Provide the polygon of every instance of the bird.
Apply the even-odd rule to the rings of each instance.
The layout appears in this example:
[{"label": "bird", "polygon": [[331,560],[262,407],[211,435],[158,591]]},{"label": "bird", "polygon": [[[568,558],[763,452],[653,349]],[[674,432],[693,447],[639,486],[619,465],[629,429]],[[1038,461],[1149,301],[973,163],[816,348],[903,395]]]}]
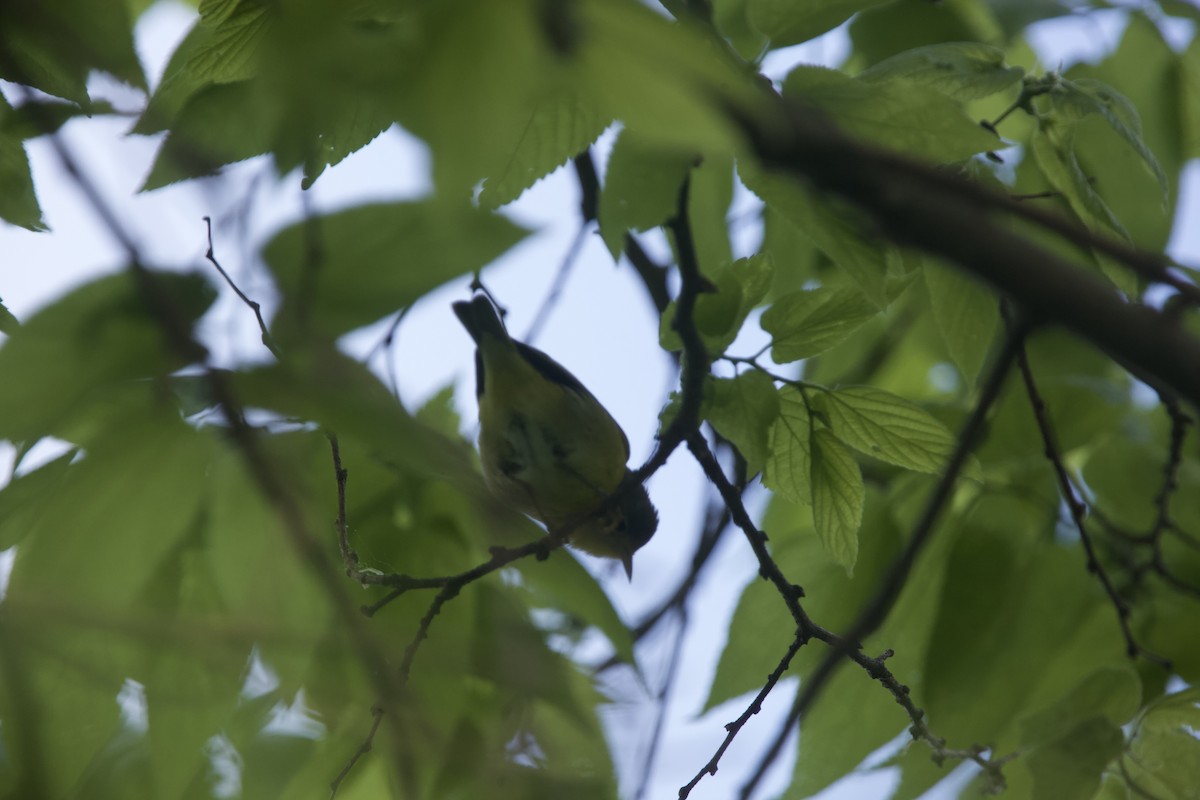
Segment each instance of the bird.
[{"label": "bird", "polygon": [[475,343],[476,396],[479,409],[479,453],[486,486],[504,502],[545,524],[550,533],[563,535],[570,545],[589,554],[619,560],[632,581],[634,553],[649,541],[658,527],[658,515],[644,486],[626,466],[631,452],[627,436],[609,412],[575,376],[545,353],[510,337],[494,304],[481,292],[468,301],[454,302],[451,308]]}]

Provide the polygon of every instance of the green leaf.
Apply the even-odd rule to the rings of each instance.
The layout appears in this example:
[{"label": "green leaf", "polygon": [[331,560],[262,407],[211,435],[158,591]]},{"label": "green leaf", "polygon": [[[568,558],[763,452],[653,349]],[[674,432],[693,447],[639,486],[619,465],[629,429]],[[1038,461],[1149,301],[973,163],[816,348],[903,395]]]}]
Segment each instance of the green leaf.
[{"label": "green leaf", "polygon": [[89,102],[85,81],[92,70],[102,70],[137,88],[144,89],[146,84],[133,44],[132,26],[124,3],[96,3],[89,0],[54,0],[54,2],[24,3],[7,3],[0,5],[0,51],[7,55],[0,65],[0,77],[30,86],[83,105]]},{"label": "green leaf", "polygon": [[863,294],[853,289],[819,289],[794,292],[778,300],[763,313],[760,325],[772,338],[771,358],[777,363],[785,363],[812,357],[838,344],[879,313]]},{"label": "green leaf", "polygon": [[620,618],[602,587],[574,558],[563,553],[541,562],[526,560],[517,565],[530,592],[532,604],[541,607],[550,607],[567,613],[589,625],[593,626],[607,637],[619,659],[628,664],[634,664],[633,639],[629,628]]},{"label": "green leaf", "polygon": [[[219,167],[272,151],[279,126],[283,107],[267,90],[260,80],[208,85],[191,96],[180,110],[142,188],[148,191],[179,181],[215,173]],[[296,166],[279,164],[284,169]]]},{"label": "green leaf", "polygon": [[201,16],[173,53],[163,75],[133,131],[139,134],[151,134],[165,130],[173,124],[190,97],[207,86],[245,81],[255,76],[269,18],[269,7],[255,3],[237,2],[218,7],[211,4],[201,4]]},{"label": "green leaf", "polygon": [[1091,114],[1097,114],[1139,155],[1146,168],[1153,174],[1161,189],[1164,202],[1169,188],[1168,181],[1157,160],[1144,141],[1141,119],[1135,106],[1125,97],[1110,86],[1098,80],[1083,78],[1072,81],[1060,79],[1054,82],[1048,95],[1051,108],[1069,119],[1079,120]]},{"label": "green leaf", "polygon": [[748,10],[750,0],[715,0],[712,4],[713,24],[732,44],[740,56],[749,61],[755,61],[764,51],[769,43],[766,37],[752,26],[749,19]]},{"label": "green leaf", "polygon": [[623,129],[614,145],[609,159],[599,203],[599,224],[601,236],[614,259],[618,259],[624,248],[625,233],[630,230],[643,231],[663,223],[676,213],[679,189],[694,163],[694,156],[685,152],[647,143],[631,131]]},{"label": "green leaf", "polygon": [[749,475],[761,472],[770,453],[769,443],[771,430],[780,412],[780,400],[772,379],[757,370],[749,370],[732,379],[711,378],[706,384],[710,400],[706,407],[705,417],[718,433],[732,441],[746,460]]},{"label": "green leaf", "polygon": [[[732,158],[727,155],[706,155],[690,173],[687,209],[688,220],[696,257],[701,272],[711,278],[719,277],[722,271],[733,259],[730,231],[729,211],[733,196],[734,171]],[[672,235],[672,244],[678,252],[679,244]],[[765,295],[765,291],[755,299],[755,304]]]},{"label": "green leaf", "polygon": [[987,357],[999,318],[997,297],[987,288],[958,268],[951,267],[931,258],[924,258],[922,272],[930,299],[930,308],[939,332],[950,355],[968,385],[973,386]]},{"label": "green leaf", "polygon": [[[522,239],[526,232],[499,215],[465,206],[428,201],[367,205],[302,222],[282,230],[264,247],[264,257],[279,284],[284,299],[272,332],[283,342],[306,331],[331,338],[372,322],[412,302],[431,289],[459,275],[484,266]],[[321,245],[313,248],[314,237]]]},{"label": "green leaf", "polygon": [[1124,740],[1120,728],[1107,719],[1099,717],[1081,723],[1057,741],[1038,748],[1026,756],[1026,766],[1033,777],[1033,800],[1090,800],[1099,787],[1102,772],[1109,762],[1120,753]]},{"label": "green leaf", "polygon": [[[1062,143],[1056,143],[1044,125],[1033,133],[1030,146],[1039,167],[1048,182],[1066,197],[1071,208],[1088,227],[1107,229],[1127,240],[1131,237],[1100,194],[1078,160],[1076,151],[1072,145],[1072,131],[1059,132],[1057,138],[1067,140]],[[1129,297],[1139,296],[1140,289],[1136,273],[1102,253],[1092,251],[1105,275]]]},{"label": "green leaf", "polygon": [[903,52],[879,62],[860,73],[858,79],[865,82],[886,81],[896,78],[905,78],[937,90],[959,101],[974,100],[1000,92],[1018,82],[1024,74],[1023,68],[1005,66],[1005,52],[1000,48],[978,42],[947,42],[917,48]]},{"label": "green leaf", "polygon": [[0,333],[11,335],[20,327],[20,322],[0,301]]},{"label": "green leaf", "polygon": [[783,47],[808,41],[836,27],[861,10],[880,4],[885,0],[748,0],[748,13],[751,24],[758,30],[769,37],[773,48]]},{"label": "green leaf", "polygon": [[[91,412],[103,411],[117,392],[149,392],[149,385],[141,379],[161,378],[187,364],[169,344],[158,314],[148,307],[131,273],[125,272],[84,285],[27,320],[0,348],[0,375],[4,376],[6,390],[0,393],[0,438],[31,440],[50,433],[75,441],[82,431],[70,425],[99,423],[101,417]],[[216,297],[210,283],[200,274],[152,273],[151,278],[170,305],[177,324],[187,327],[202,314]]]},{"label": "green leaf", "polygon": [[34,231],[41,231],[46,229],[36,195],[27,157],[21,135],[15,135],[5,128],[13,121],[16,113],[4,98],[0,95],[0,186],[5,187],[0,193],[0,218],[12,224]]},{"label": "green leaf", "polygon": [[528,123],[513,151],[485,180],[479,199],[481,206],[487,209],[495,209],[515,200],[527,189],[587,148],[612,121],[590,110],[577,94],[568,94],[554,97],[538,104],[531,113]]},{"label": "green leaf", "polygon": [[[694,314],[695,325],[711,358],[720,355],[736,339],[747,316],[767,294],[772,283],[773,263],[769,254],[761,253],[748,258],[740,259],[719,272],[715,277],[716,292],[704,292],[697,298]],[[664,349],[675,351],[682,350],[682,341],[673,327],[677,304],[673,301],[660,317],[660,344]]]},{"label": "green leaf", "polygon": [[[1102,666],[1126,664],[1124,650],[1111,605],[1096,590],[1094,578],[1081,567],[1082,554],[1042,536],[1034,524],[1011,524],[1002,507],[990,503],[974,509],[970,517],[955,528],[957,537],[947,570],[940,603],[939,618],[926,655],[925,709],[941,735],[952,741],[990,741],[1001,753],[1013,749],[1019,741],[1019,719],[1035,718],[1041,709],[1056,706]],[[980,683],[979,674],[987,674],[988,680]],[[1027,669],[1035,661],[1040,669]],[[1052,710],[1045,719],[1055,719]]]},{"label": "green leaf", "polygon": [[825,112],[847,133],[892,150],[898,150],[938,163],[952,163],[1001,146],[1002,141],[969,117],[959,103],[939,91],[902,78],[857,80],[837,71],[818,67],[800,66],[793,70],[784,81],[783,94],[786,98],[813,105]]},{"label": "green leaf", "polygon": [[1114,87],[1138,109],[1146,148],[1153,153],[1168,181],[1167,193],[1145,165],[1140,154],[1100,115],[1092,113],[1074,125],[1072,143],[1078,161],[1137,246],[1147,250],[1161,251],[1168,245],[1173,219],[1171,204],[1176,202],[1181,170],[1185,161],[1183,123],[1188,101],[1181,101],[1179,90],[1186,80],[1182,58],[1174,53],[1155,23],[1142,13],[1132,13],[1116,50],[1099,64],[1077,63],[1065,76],[1073,81],[1093,78]]},{"label": "green leaf", "polygon": [[840,267],[878,308],[887,307],[889,299],[886,283],[888,246],[871,234],[859,220],[858,212],[827,197],[820,197],[794,180],[760,171],[742,160],[739,164],[739,174],[747,186],[804,238]]},{"label": "green leaf", "polygon": [[823,543],[835,562],[846,570],[847,574],[852,574],[858,554],[858,533],[862,520],[865,491],[859,466],[844,445],[828,430],[819,427],[815,432],[812,442],[812,462],[811,471],[814,525]]},{"label": "green leaf", "polygon": [[[826,414],[833,433],[841,441],[865,454],[903,468],[933,474],[940,474],[956,444],[956,437],[940,422],[921,408],[891,393],[869,386],[852,386],[815,394],[813,406]],[[978,481],[982,476],[976,463],[967,473]]]},{"label": "green leaf", "polygon": [[[66,581],[72,586],[66,607],[97,614],[130,609],[160,569],[165,558],[191,531],[201,507],[205,474],[212,451],[212,438],[185,425],[168,404],[123,407],[109,429],[95,439],[78,465],[66,471],[58,483],[59,495],[45,497],[46,504],[22,544],[20,563],[15,566],[5,606],[25,607],[28,614],[59,613],[41,606],[46,602],[45,587]],[[145,392],[152,404],[152,392]]]},{"label": "green leaf", "polygon": [[1179,108],[1182,138],[1182,158],[1193,159],[1200,157],[1200,38],[1194,37],[1179,59]]},{"label": "green leaf", "polygon": [[753,116],[766,106],[752,73],[724,47],[715,46],[710,33],[698,26],[674,23],[640,3],[605,0],[582,0],[570,7],[579,13],[570,21],[587,35],[579,37],[575,57],[579,86],[592,105],[602,114],[618,120],[647,139],[682,150],[709,153],[727,153],[736,148],[741,135],[729,112],[731,107]]},{"label": "green leaf", "polygon": [[34,526],[38,518],[53,506],[53,499],[60,496],[62,481],[72,471],[71,462],[77,452],[73,450],[30,472],[13,477],[0,492],[0,550],[7,549],[20,543]]},{"label": "green leaf", "polygon": [[1126,768],[1130,783],[1155,797],[1184,800],[1194,794],[1196,786],[1200,785],[1200,741],[1196,737],[1196,731],[1200,729],[1200,690],[1188,688],[1159,699],[1147,709],[1137,724],[1128,755],[1122,758],[1122,766]]},{"label": "green leaf", "polygon": [[1098,717],[1119,728],[1133,717],[1141,703],[1141,683],[1136,671],[1129,664],[1114,664],[1097,669],[1055,703],[1019,720],[1021,746],[1035,746],[1069,737],[1073,728]]},{"label": "green leaf", "polygon": [[431,396],[425,402],[414,414],[414,418],[421,423],[450,438],[457,437],[463,424],[454,402],[456,384],[451,382]]},{"label": "green leaf", "polygon": [[811,454],[812,422],[806,401],[802,393],[794,387],[785,387],[778,393],[779,412],[770,434],[770,449],[763,476],[763,485],[794,503],[810,504],[812,500],[811,473]]}]

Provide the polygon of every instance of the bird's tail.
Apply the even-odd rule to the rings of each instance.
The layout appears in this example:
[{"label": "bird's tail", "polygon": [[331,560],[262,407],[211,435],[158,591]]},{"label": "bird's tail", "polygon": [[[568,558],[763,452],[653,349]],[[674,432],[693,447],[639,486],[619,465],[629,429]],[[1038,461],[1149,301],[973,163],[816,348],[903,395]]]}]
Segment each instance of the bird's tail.
[{"label": "bird's tail", "polygon": [[498,341],[509,342],[510,338],[494,305],[484,294],[477,294],[469,301],[460,301],[452,304],[453,311],[477,345],[481,344],[483,336],[495,337]]}]

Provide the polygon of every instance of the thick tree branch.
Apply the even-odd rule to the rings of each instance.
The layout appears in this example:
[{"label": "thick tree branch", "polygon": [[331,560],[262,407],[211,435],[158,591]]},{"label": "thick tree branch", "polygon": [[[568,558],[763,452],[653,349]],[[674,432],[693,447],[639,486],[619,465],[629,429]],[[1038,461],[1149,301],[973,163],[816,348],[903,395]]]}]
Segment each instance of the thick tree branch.
[{"label": "thick tree branch", "polygon": [[1006,229],[1003,217],[1015,215],[1035,222],[1079,245],[1099,249],[1126,264],[1193,297],[1199,290],[1168,275],[1161,257],[1143,253],[1065,222],[1060,218],[987,189],[953,174],[848,138],[814,112],[796,107],[778,97],[770,123],[741,116],[742,127],[761,161],[768,168],[812,183],[820,190],[846,198],[870,215],[885,234],[900,244],[915,246],[953,261],[1015,301],[1034,321],[1060,324],[1083,336],[1123,364],[1137,364],[1152,378],[1194,404],[1200,403],[1200,341],[1167,315],[1147,307],[1126,302],[1110,285],[1089,271]]}]

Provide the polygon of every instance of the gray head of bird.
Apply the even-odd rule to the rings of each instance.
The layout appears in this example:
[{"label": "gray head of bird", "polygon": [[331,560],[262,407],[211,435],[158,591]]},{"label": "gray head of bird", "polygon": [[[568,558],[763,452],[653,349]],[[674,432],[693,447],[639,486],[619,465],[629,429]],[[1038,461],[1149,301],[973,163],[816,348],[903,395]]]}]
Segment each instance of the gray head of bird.
[{"label": "gray head of bird", "polygon": [[632,560],[635,553],[653,537],[658,525],[658,515],[644,486],[634,479],[631,472],[614,492],[611,499],[576,526],[567,536],[572,545],[593,555],[611,558],[621,561],[629,578],[632,579]]}]

